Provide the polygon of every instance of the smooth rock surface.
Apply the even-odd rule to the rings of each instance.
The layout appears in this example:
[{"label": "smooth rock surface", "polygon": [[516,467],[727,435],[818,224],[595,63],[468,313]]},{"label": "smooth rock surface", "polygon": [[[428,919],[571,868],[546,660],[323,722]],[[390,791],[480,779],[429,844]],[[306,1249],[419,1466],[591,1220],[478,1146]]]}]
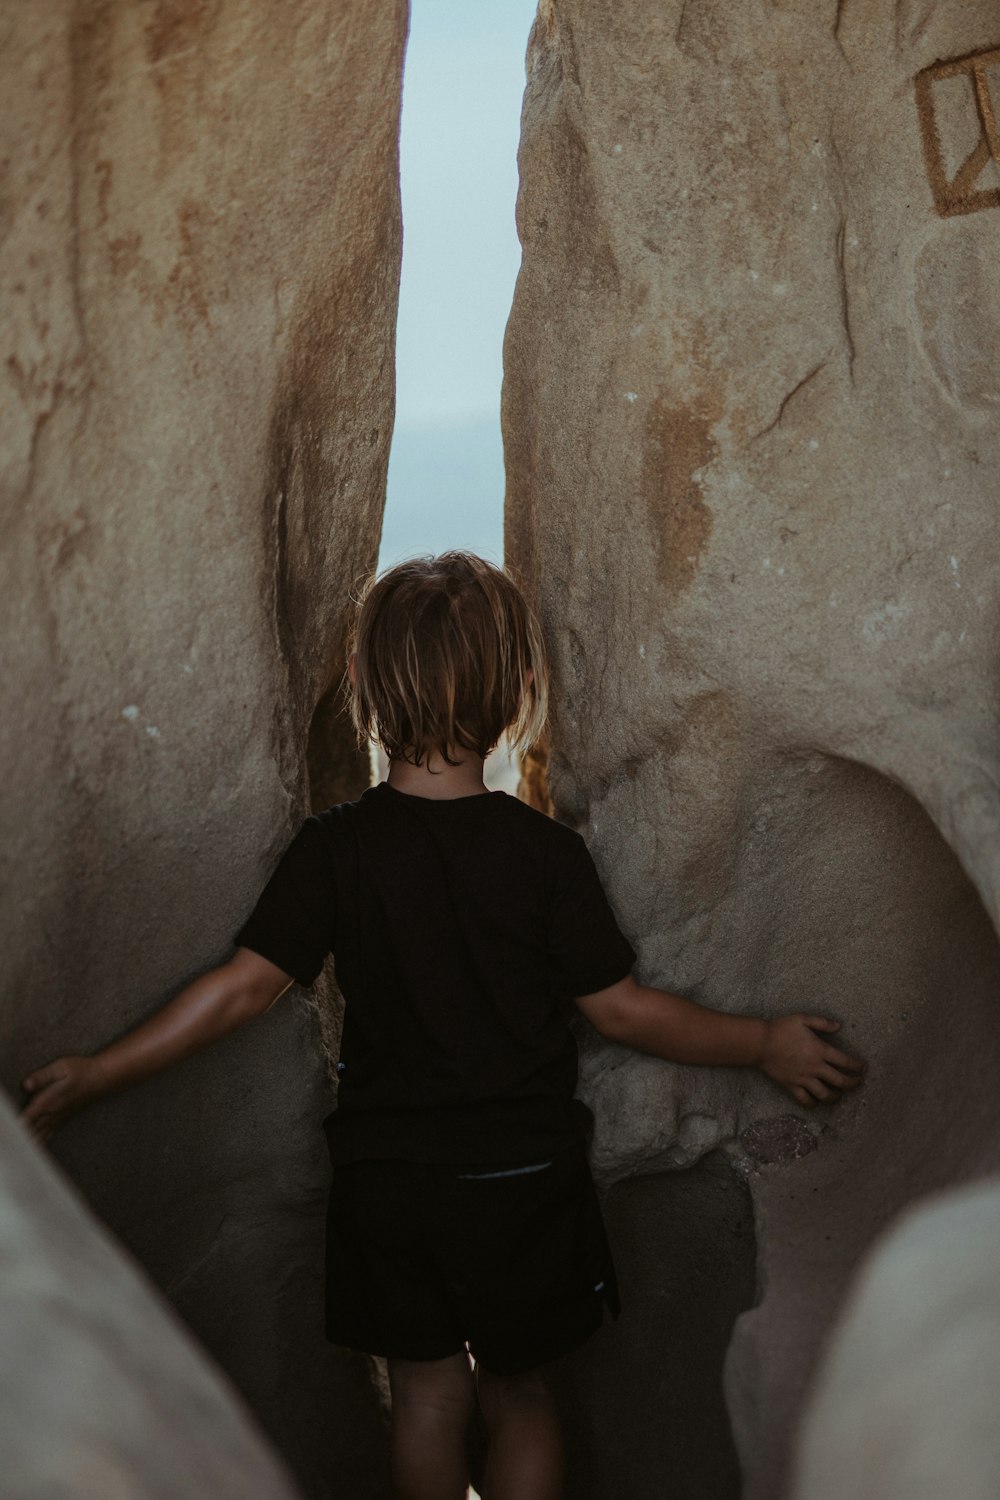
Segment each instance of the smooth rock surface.
[{"label": "smooth rock surface", "polygon": [[996,568],[1000,382],[992,353],[1000,300],[994,252],[1000,209],[971,72],[934,66],[972,53],[998,98],[996,5],[792,0],[748,8],[707,0],[613,6],[609,0],[543,0],[529,48],[518,215],[525,254],[504,351],[508,556],[539,602],[553,655],[555,706],[546,779],[554,810],[587,835],[646,981],[746,1014],[810,1011],[842,1019],[841,1041],[870,1060],[867,1085],[844,1104],[807,1113],[758,1075],[674,1067],[584,1039],[583,1088],[596,1113],[595,1164],[604,1178],[686,1166],[713,1148],[728,1149],[752,1181],[758,1240],[758,1306],[738,1321],[726,1381],[748,1500],[778,1500],[804,1385],[854,1266],[878,1229],[912,1198],[1000,1163],[997,911],[1000,887]]},{"label": "smooth rock surface", "polygon": [[74,1190],[0,1099],[0,1264],[3,1274],[0,1322],[0,1490],[11,1500],[49,1500],[55,1496],[99,1500],[295,1500],[299,1493],[286,1469],[259,1436],[247,1410],[203,1354],[175,1313],[91,1214]]},{"label": "smooth rock surface", "polygon": [[1000,1257],[1000,1180],[993,1178],[910,1211],[881,1241],[854,1285],[808,1402],[795,1469],[794,1500],[962,1500],[993,1500],[1000,1491],[1000,1433],[996,1417],[1000,1372],[1000,1306],[996,1270]]},{"label": "smooth rock surface", "polygon": [[[0,850],[6,922],[3,1085],[18,1106],[22,1075],[59,1054],[93,1051],[149,1014],[194,975],[230,955],[232,936],[312,797],[318,805],[357,794],[369,777],[337,710],[348,592],[376,557],[393,411],[394,327],[400,251],[397,137],[406,0],[375,7],[356,1],[50,1],[4,8],[1,53],[8,172],[3,202],[3,296],[8,328],[0,409],[3,629]],[[383,1417],[364,1362],[334,1351],[322,1337],[321,1263],[328,1164],[319,1122],[333,1101],[314,1014],[293,994],[263,1019],[168,1073],[74,1118],[52,1148],[97,1212],[133,1251],[245,1395],[313,1497],[384,1494]]]}]

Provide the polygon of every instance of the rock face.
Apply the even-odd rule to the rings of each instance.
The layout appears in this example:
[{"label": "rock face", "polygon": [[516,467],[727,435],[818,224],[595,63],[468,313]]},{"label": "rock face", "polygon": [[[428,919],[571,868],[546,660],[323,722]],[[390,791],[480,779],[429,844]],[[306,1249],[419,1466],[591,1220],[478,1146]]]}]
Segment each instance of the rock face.
[{"label": "rock face", "polygon": [[749,1192],[721,1157],[712,1154],[685,1172],[640,1175],[615,1183],[606,1198],[605,1216],[624,1301],[620,1322],[607,1324],[588,1344],[556,1366],[556,1387],[567,1437],[567,1495],[651,1499],[668,1494],[672,1500],[721,1500],[739,1494],[739,1465],[724,1405],[722,1366],[736,1317],[754,1301],[754,1235]]},{"label": "rock face", "polygon": [[[232,936],[307,805],[356,794],[368,778],[336,712],[348,591],[376,556],[393,408],[393,343],[400,246],[396,143],[406,0],[372,8],[360,0],[149,3],[56,1],[6,9],[2,61],[9,174],[4,197],[3,299],[9,326],[0,417],[4,604],[2,856],[6,921],[3,1083],[18,1106],[22,1074],[58,1054],[93,1051],[143,1018],[199,971],[229,955]],[[248,1399],[313,1496],[382,1494],[382,1416],[366,1372],[323,1340],[320,1273],[328,1164],[319,1122],[332,1100],[310,1010],[291,997],[260,1021],[169,1073],[73,1119],[52,1148],[91,1204],[147,1268]]]},{"label": "rock face", "polygon": [[246,1500],[294,1500],[298,1493],[286,1471],[256,1434],[250,1418],[167,1305],[127,1260],[0,1100],[0,1256],[5,1276],[0,1308],[0,1339],[4,1352],[0,1375],[0,1466],[5,1494],[25,1500],[57,1495],[114,1496],[118,1500]]},{"label": "rock face", "polygon": [[995,1271],[1000,1255],[1000,1181],[993,1179],[914,1210],[882,1242],[853,1289],[807,1409],[796,1466],[795,1500],[935,1500],[946,1493],[967,1500],[992,1500],[1000,1490],[1000,1440],[996,1419],[996,1393],[1000,1383],[1000,1302]]},{"label": "rock face", "polygon": [[615,6],[608,0],[543,0],[529,47],[518,214],[525,255],[507,335],[504,420],[508,475],[507,554],[539,601],[553,654],[556,694],[547,779],[554,810],[586,833],[645,978],[721,1008],[757,1014],[802,1010],[840,1017],[843,1043],[869,1058],[867,1085],[843,1104],[806,1113],[756,1074],[678,1068],[584,1040],[584,1087],[597,1115],[595,1162],[605,1178],[686,1166],[722,1146],[752,1184],[758,1244],[758,1306],[739,1321],[727,1362],[727,1392],[749,1500],[775,1500],[786,1484],[788,1441],[819,1342],[858,1258],[889,1215],[924,1191],[977,1174],[1000,1161],[996,929],[1000,892],[996,646],[999,285],[993,271],[1000,198],[990,100],[1000,100],[1000,25],[993,3],[785,0],[762,9],[695,0]]}]

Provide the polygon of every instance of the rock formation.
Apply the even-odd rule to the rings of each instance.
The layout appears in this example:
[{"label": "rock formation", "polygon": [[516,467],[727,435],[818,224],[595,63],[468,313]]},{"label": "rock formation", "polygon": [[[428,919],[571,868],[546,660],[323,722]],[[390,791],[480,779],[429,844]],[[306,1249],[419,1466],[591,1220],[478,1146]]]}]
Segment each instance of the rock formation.
[{"label": "rock formation", "polygon": [[173,1313],[96,1222],[62,1176],[17,1125],[7,1105],[0,1100],[0,1255],[5,1273],[0,1308],[0,1469],[3,1493],[13,1500],[41,1500],[47,1496],[114,1497],[119,1500],[294,1500],[298,1493],[286,1472],[256,1434],[246,1413]]},{"label": "rock formation", "polygon": [[[406,3],[173,0],[54,0],[5,8],[2,59],[8,175],[3,205],[3,299],[9,323],[0,418],[4,604],[2,849],[5,917],[4,1086],[17,1106],[23,1073],[59,1054],[93,1051],[142,1019],[196,973],[229,955],[232,936],[312,795],[321,805],[358,792],[368,776],[336,713],[348,591],[376,556],[393,409],[393,342],[400,245],[396,142]],[[253,1026],[147,1084],[78,1115],[53,1142],[53,1152],[101,1217],[136,1255],[241,1390],[312,1496],[382,1494],[382,1414],[366,1369],[323,1341],[320,1268],[328,1165],[319,1123],[331,1100],[312,1013],[292,996]]]},{"label": "rock formation", "polygon": [[1000,1254],[1000,1183],[995,1179],[944,1195],[908,1214],[881,1242],[852,1290],[807,1411],[796,1466],[795,1500],[935,1500],[947,1494],[967,1500],[992,1500],[1000,1490],[1000,1438],[996,1418],[996,1394],[1000,1384],[1000,1314],[996,1270]]},{"label": "rock formation", "polygon": [[802,1010],[841,1017],[843,1044],[870,1059],[867,1085],[840,1105],[804,1112],[759,1076],[675,1067],[584,1040],[585,1091],[596,1112],[595,1162],[606,1179],[683,1167],[722,1148],[753,1187],[759,1304],[738,1321],[725,1378],[748,1500],[776,1500],[786,1481],[789,1438],[820,1340],[859,1256],[891,1214],[924,1191],[971,1176],[1000,1161],[996,930],[1000,885],[995,627],[1000,303],[995,267],[1000,25],[991,0],[955,7],[927,0],[784,0],[748,7],[707,0],[543,0],[529,47],[518,216],[525,255],[506,341],[507,554],[539,601],[553,654],[556,704],[547,772],[553,807],[587,835],[646,978],[721,1008],[757,1014]]}]

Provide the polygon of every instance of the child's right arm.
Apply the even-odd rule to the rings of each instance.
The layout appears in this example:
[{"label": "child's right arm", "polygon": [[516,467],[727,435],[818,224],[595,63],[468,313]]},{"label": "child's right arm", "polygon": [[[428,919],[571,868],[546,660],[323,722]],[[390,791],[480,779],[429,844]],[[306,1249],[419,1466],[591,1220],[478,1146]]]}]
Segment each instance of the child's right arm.
[{"label": "child's right arm", "polygon": [[609,1039],[676,1062],[701,1065],[756,1066],[789,1091],[800,1104],[808,1106],[839,1097],[839,1091],[860,1084],[865,1064],[826,1042],[817,1033],[838,1031],[840,1023],[819,1016],[798,1014],[769,1019],[738,1016],[713,1010],[665,991],[639,984],[630,976],[604,990],[576,999],[579,1007],[600,1033]]},{"label": "child's right arm", "polygon": [[91,1056],[70,1056],[57,1059],[25,1076],[21,1085],[31,1098],[21,1112],[21,1119],[42,1139],[47,1138],[68,1116],[99,1097],[119,1091],[201,1049],[263,1013],[292,985],[293,978],[260,954],[240,946],[231,960],[197,978],[138,1028]]}]

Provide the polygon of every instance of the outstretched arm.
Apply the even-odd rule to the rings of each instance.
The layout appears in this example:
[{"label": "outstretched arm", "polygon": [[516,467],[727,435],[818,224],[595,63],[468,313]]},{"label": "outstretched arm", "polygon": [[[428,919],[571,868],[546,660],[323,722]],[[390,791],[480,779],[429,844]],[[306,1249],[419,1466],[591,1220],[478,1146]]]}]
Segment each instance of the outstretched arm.
[{"label": "outstretched arm", "polygon": [[769,1019],[745,1017],[712,1010],[668,992],[639,984],[631,976],[606,989],[577,999],[578,1006],[601,1034],[609,1039],[676,1062],[703,1065],[756,1066],[788,1090],[800,1104],[807,1105],[839,1097],[838,1091],[861,1083],[865,1064],[828,1043],[819,1033],[834,1033],[841,1024],[824,1017],[798,1014]]},{"label": "outstretched arm", "polygon": [[292,976],[250,949],[238,947],[232,960],[200,976],[140,1026],[94,1055],[61,1057],[32,1072],[22,1080],[22,1087],[30,1097],[20,1116],[39,1138],[47,1138],[68,1116],[99,1097],[116,1092],[196,1052],[266,1011],[293,983]]}]

